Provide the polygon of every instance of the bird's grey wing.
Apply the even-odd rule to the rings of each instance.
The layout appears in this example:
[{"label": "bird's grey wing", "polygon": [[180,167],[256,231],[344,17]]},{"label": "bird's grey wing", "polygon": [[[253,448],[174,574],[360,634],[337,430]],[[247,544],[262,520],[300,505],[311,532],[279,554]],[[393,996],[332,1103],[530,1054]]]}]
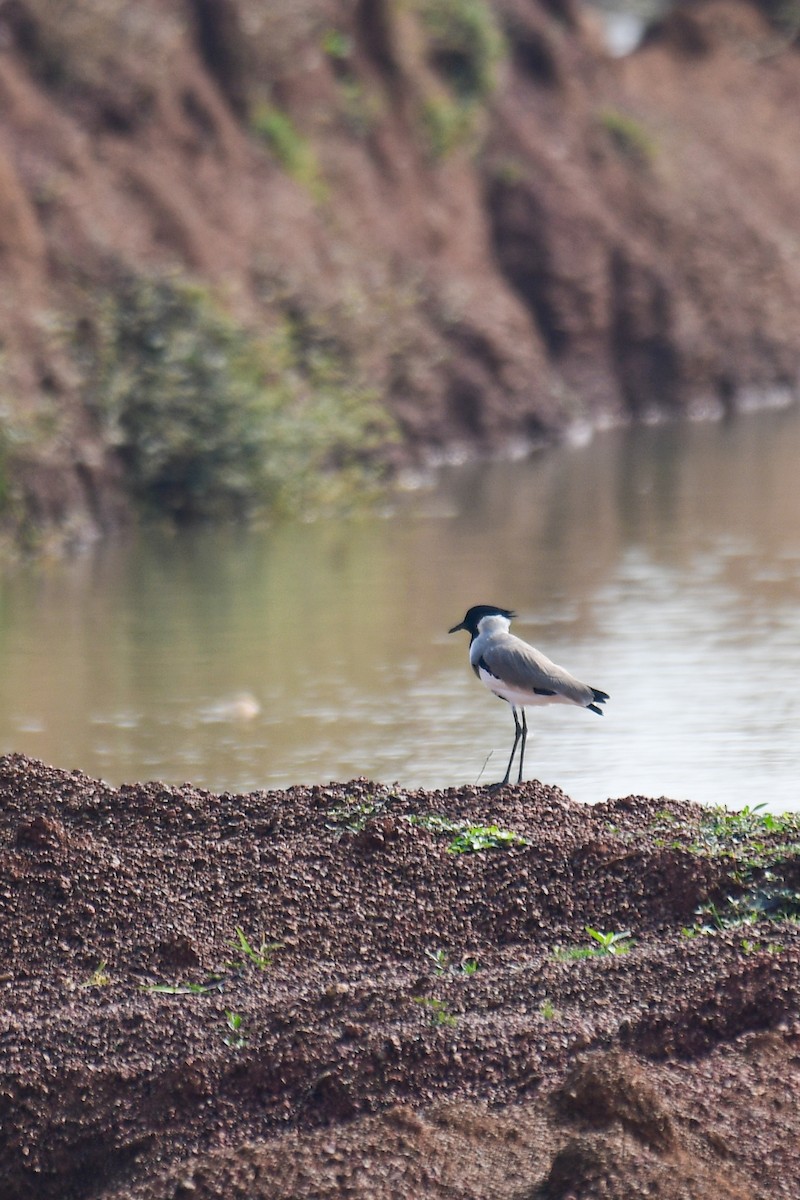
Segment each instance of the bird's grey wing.
[{"label": "bird's grey wing", "polygon": [[593,689],[550,660],[540,652],[520,639],[510,636],[487,647],[482,656],[483,664],[491,674],[516,688],[538,694],[558,694],[578,705],[587,706],[593,699]]}]

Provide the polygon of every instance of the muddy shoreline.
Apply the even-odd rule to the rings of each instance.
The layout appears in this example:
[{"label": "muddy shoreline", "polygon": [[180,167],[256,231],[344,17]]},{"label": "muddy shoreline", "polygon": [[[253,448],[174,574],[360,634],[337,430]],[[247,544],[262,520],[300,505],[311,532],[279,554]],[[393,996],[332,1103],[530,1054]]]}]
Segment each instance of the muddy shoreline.
[{"label": "muddy shoreline", "polygon": [[412,792],[364,781],[236,796],[150,783],[117,788],[13,754],[0,760],[0,999],[0,1194],[19,1200],[335,1197],[709,1197],[796,1198],[800,1164],[800,925],[800,818],[712,812],[686,802],[628,796],[588,808],[535,781],[516,788]]}]

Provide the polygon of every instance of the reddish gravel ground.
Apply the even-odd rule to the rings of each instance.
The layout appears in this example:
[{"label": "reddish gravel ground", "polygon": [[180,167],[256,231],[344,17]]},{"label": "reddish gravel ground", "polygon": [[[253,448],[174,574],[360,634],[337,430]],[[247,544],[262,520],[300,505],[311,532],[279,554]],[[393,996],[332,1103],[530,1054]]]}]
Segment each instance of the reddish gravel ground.
[{"label": "reddish gravel ground", "polygon": [[[670,1200],[796,1200],[800,1194],[800,925],[755,917],[798,912],[800,821],[709,813],[690,803],[630,797],[587,808],[536,782],[510,788],[409,792],[364,781],[235,796],[151,783],[118,788],[14,755],[0,760],[0,1195],[5,1200],[245,1200],[473,1198],[528,1200],[659,1197]],[[452,822],[498,826],[526,842],[460,854],[450,849],[455,834],[430,815]],[[589,947],[586,925],[604,933],[632,931],[630,952],[569,957],[569,947]],[[237,927],[254,950],[279,942],[256,963],[237,942]]]}]

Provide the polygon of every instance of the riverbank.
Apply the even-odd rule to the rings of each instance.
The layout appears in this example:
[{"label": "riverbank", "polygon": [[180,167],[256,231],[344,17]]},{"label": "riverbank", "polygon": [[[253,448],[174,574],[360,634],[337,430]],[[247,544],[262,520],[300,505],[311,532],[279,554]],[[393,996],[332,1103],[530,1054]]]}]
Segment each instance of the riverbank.
[{"label": "riverbank", "polygon": [[518,788],[409,792],[364,781],[236,796],[148,783],[120,788],[14,755],[0,759],[2,1061],[0,1191],[23,1200],[270,1197],[590,1197],[793,1198],[800,1166],[798,1109],[800,929],[792,919],[800,910],[800,819],[702,809],[692,803],[631,797],[586,808],[535,781]]},{"label": "riverbank", "polygon": [[0,11],[0,251],[6,284],[0,299],[0,538],[30,551],[85,543],[129,525],[140,510],[180,519],[314,511],[353,499],[398,471],[460,452],[483,455],[550,443],[595,425],[664,415],[729,413],[798,395],[800,260],[795,252],[800,170],[792,126],[783,117],[800,103],[796,30],[766,19],[764,6],[725,0],[677,5],[629,57],[610,58],[584,8],[572,0],[374,0],[315,0],[267,11],[247,0],[122,0],[78,6],[46,0],[17,0]]}]

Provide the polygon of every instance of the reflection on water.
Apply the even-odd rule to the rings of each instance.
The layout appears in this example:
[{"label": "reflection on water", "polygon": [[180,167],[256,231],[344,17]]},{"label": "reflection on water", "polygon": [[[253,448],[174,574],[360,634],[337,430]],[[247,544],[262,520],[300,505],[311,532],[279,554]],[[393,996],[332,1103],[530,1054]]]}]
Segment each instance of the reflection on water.
[{"label": "reflection on water", "polygon": [[791,409],[718,425],[663,426],[602,434],[588,446],[558,449],[524,463],[471,466],[443,473],[436,491],[409,496],[392,519],[285,527],[270,532],[204,531],[178,536],[151,534],[77,562],[31,567],[5,578],[0,591],[0,751],[15,749],[116,782],[152,777],[234,791],[365,775],[410,786],[443,786],[501,777],[514,732],[510,711],[478,685],[467,666],[467,637],[445,634],[472,603],[492,602],[518,609],[516,631],[612,697],[603,720],[573,709],[532,710],[527,771],[586,801],[631,793],[678,796],[738,806],[766,801],[772,809],[800,808],[800,487],[800,412]]}]

